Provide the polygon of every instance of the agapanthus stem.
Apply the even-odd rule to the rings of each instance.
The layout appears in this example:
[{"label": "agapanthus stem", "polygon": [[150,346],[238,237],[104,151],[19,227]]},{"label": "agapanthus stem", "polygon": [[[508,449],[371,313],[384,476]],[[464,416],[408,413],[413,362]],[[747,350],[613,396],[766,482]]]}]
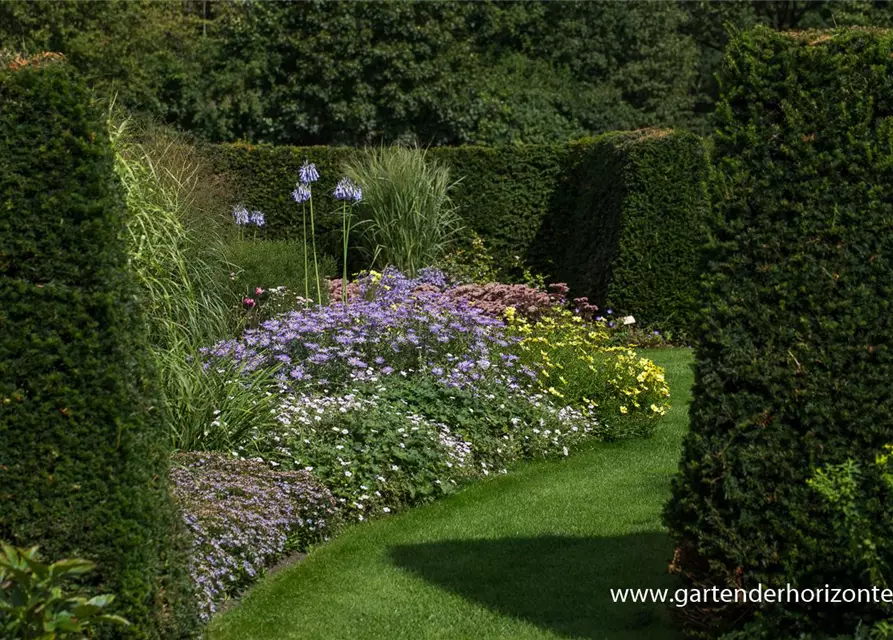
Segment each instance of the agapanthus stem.
[{"label": "agapanthus stem", "polygon": [[343,205],[342,217],[343,221],[342,227],[343,233],[343,273],[341,286],[342,294],[342,303],[347,304],[347,256],[350,226],[349,221],[348,204],[347,206],[346,200]]},{"label": "agapanthus stem", "polygon": [[308,254],[307,231],[306,204],[302,203],[303,242],[303,251],[304,265],[305,283],[304,296],[305,300],[309,300],[309,258]]},{"label": "agapanthus stem", "polygon": [[314,268],[316,281],[317,295],[317,305],[322,304],[321,285],[319,275],[317,255],[315,240],[315,228],[312,198],[310,198],[310,215],[311,237],[313,254]]}]

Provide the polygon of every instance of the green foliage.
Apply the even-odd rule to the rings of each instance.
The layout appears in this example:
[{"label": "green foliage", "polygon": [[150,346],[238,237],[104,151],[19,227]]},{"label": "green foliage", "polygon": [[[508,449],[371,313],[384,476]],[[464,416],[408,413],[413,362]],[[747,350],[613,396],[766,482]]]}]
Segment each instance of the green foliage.
[{"label": "green foliage", "polygon": [[114,595],[100,595],[89,598],[64,592],[65,583],[72,578],[92,571],[96,566],[91,562],[79,559],[61,560],[48,564],[41,562],[36,547],[21,549],[3,543],[0,555],[0,629],[7,637],[40,640],[54,640],[58,638],[83,637],[91,632],[97,624],[105,622],[128,626],[130,622],[119,616],[104,613],[105,608],[114,601]]},{"label": "green foliage", "polygon": [[436,267],[453,280],[460,283],[479,284],[485,284],[498,281],[500,276],[495,258],[487,248],[483,240],[477,232],[471,230],[468,242],[462,243],[456,243],[435,263]]},{"label": "green foliage", "polygon": [[693,130],[706,134],[712,130],[708,116],[714,111],[719,94],[718,73],[722,67],[723,54],[730,39],[736,33],[761,24],[779,31],[832,28],[857,25],[887,27],[893,26],[893,5],[887,2],[877,2],[870,0],[792,0],[769,2],[758,0],[735,0],[719,2],[712,0],[685,1],[678,3],[686,18],[679,24],[680,35],[691,37],[698,48],[693,92],[695,97],[690,123]]},{"label": "green foliage", "polygon": [[346,173],[363,191],[362,201],[357,205],[356,235],[371,267],[394,266],[411,277],[421,268],[435,263],[444,253],[449,243],[460,229],[460,223],[450,195],[458,184],[450,180],[450,168],[420,148],[383,147],[366,150],[363,154],[347,164]]},{"label": "green foliage", "polygon": [[211,175],[208,166],[194,147],[159,130],[128,130],[130,124],[125,121],[111,128],[116,170],[125,190],[129,215],[127,221],[127,240],[131,264],[145,293],[150,332],[149,341],[154,347],[164,350],[177,349],[187,354],[204,345],[231,334],[235,327],[232,308],[235,295],[229,290],[227,276],[231,269],[228,259],[227,239],[232,231],[232,222],[228,215],[228,194],[216,176]]},{"label": "green foliage", "polygon": [[[427,156],[447,167],[459,183],[450,195],[467,233],[456,246],[467,247],[477,233],[501,280],[537,282],[532,272],[549,274],[549,280],[567,282],[575,296],[586,296],[598,304],[634,315],[643,325],[686,335],[696,303],[696,260],[699,247],[705,240],[702,227],[707,213],[706,192],[707,159],[702,140],[691,133],[649,130],[642,132],[614,133],[565,145],[533,145],[497,148],[479,147],[443,147],[428,149]],[[356,161],[357,151],[348,148],[255,146],[240,144],[215,147],[214,164],[238,183],[240,198],[249,206],[266,212],[269,237],[301,238],[301,208],[288,197],[305,157],[318,166],[321,177],[315,192],[331,193],[344,162]],[[318,233],[324,250],[334,254],[340,237],[340,216],[337,200],[314,196]],[[360,260],[354,261],[352,272],[368,266]]]},{"label": "green foliage", "polygon": [[[697,322],[697,359],[692,421],[666,520],[680,547],[677,566],[693,583],[724,586],[739,580],[744,585],[870,587],[868,577],[841,544],[836,529],[828,526],[828,507],[806,483],[815,468],[870,458],[893,438],[893,400],[888,390],[893,371],[891,352],[893,283],[891,220],[893,216],[893,131],[889,117],[893,37],[886,31],[860,29],[782,34],[761,27],[738,36],[729,47],[722,78],[723,96],[716,115],[714,204],[711,238],[703,258],[702,310]],[[784,630],[782,637],[852,631],[860,618],[869,624],[880,619],[877,607],[866,604],[808,608],[782,604],[762,616]],[[702,611],[701,626],[716,633],[726,621],[750,613],[737,607]]]},{"label": "green foliage", "polygon": [[278,390],[274,376],[277,369],[273,367],[252,371],[245,371],[233,365],[221,365],[205,368],[197,358],[183,364],[180,351],[166,353],[159,365],[169,367],[169,373],[166,377],[165,399],[168,413],[171,417],[170,432],[172,447],[179,451],[213,451],[230,452],[250,442],[253,435],[267,430],[276,424],[275,408],[278,402]]},{"label": "green foliage", "polygon": [[[231,282],[235,292],[240,298],[246,296],[254,297],[258,287],[266,290],[278,287],[284,287],[290,291],[303,296],[306,276],[302,242],[291,240],[267,240],[257,241],[243,240],[229,243],[229,256],[234,269]],[[335,277],[337,270],[334,259],[327,255],[320,255],[318,261],[320,278]],[[310,299],[316,298],[315,275],[310,273]],[[323,286],[323,300],[316,301],[325,305],[328,301],[328,290]]]},{"label": "green foliage", "polygon": [[184,107],[191,101],[203,68],[208,64],[209,42],[201,37],[202,23],[194,14],[184,10],[184,3],[115,0],[99,3],[79,0],[47,3],[36,3],[15,0],[0,3],[0,45],[30,54],[46,51],[62,52],[75,69],[99,90],[104,100],[116,96],[119,102],[148,116],[166,121],[185,118]]},{"label": "green foliage", "polygon": [[[217,48],[207,69],[216,82],[201,86],[204,103],[195,105],[191,122],[215,140],[247,139],[256,142],[361,145],[383,143],[455,144],[554,143],[585,133],[657,124],[679,124],[690,101],[688,87],[694,72],[695,48],[691,39],[676,32],[685,12],[670,3],[626,7],[609,2],[564,4],[530,3],[393,2],[368,3],[297,2],[225,4],[213,21],[212,38]],[[554,37],[570,32],[574,37]]]},{"label": "green foliage", "polygon": [[147,352],[146,332],[135,279],[129,268],[122,234],[126,211],[104,118],[87,91],[65,64],[48,60],[23,63],[17,70],[0,69],[0,299],[0,422],[0,537],[15,545],[39,543],[49,557],[84,557],[96,563],[96,572],[84,580],[98,591],[116,593],[115,609],[128,618],[134,626],[116,630],[116,637],[184,637],[194,630],[195,615],[181,547],[181,525],[171,505],[167,486],[168,444],[156,393],[157,381]]},{"label": "green foliage", "polygon": [[[558,420],[554,412],[544,410],[542,405],[510,392],[505,385],[487,384],[475,389],[460,389],[449,387],[429,377],[417,376],[413,378],[396,378],[376,392],[382,397],[407,407],[414,413],[423,416],[432,423],[449,425],[451,431],[470,444],[469,451],[474,469],[486,470],[485,474],[509,468],[524,460],[542,459],[565,455],[568,448],[579,446],[587,438],[602,440],[611,436],[606,430],[585,430],[576,425],[569,427]],[[560,443],[550,435],[562,429],[566,432]]]},{"label": "green foliage", "polygon": [[284,144],[336,144],[359,145],[383,143],[458,144],[552,143],[614,129],[683,125],[690,107],[697,52],[694,37],[682,32],[687,11],[673,3],[623,5],[613,2],[560,3],[438,2],[245,2],[114,0],[98,3],[85,0],[45,3],[11,0],[0,4],[0,47],[30,52],[58,50],[104,95],[117,95],[124,105],[214,141],[246,140]]},{"label": "green foliage", "polygon": [[299,423],[295,429],[282,437],[280,449],[289,451],[290,460],[282,460],[299,468],[312,467],[313,474],[338,498],[345,503],[346,511],[359,513],[387,511],[430,500],[454,490],[456,471],[451,468],[448,448],[440,441],[437,428],[433,425],[413,420],[397,407],[386,404],[379,406],[373,404],[362,410],[348,410],[344,412],[328,412],[307,424]]},{"label": "green foliage", "polygon": [[536,246],[553,260],[547,270],[556,279],[565,281],[576,296],[585,296],[602,308],[612,308],[616,315],[632,314],[645,326],[687,334],[697,303],[697,259],[700,246],[705,242],[707,157],[701,139],[689,133],[657,130],[610,133],[572,148],[574,165],[568,170],[567,186],[556,193],[552,208],[557,213],[545,222]]}]

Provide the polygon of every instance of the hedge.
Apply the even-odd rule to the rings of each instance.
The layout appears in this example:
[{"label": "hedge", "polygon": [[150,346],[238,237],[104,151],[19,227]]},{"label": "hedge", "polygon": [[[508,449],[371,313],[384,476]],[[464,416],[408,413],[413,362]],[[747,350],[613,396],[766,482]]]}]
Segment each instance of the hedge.
[{"label": "hedge", "polygon": [[[707,203],[703,185],[707,164],[701,140],[689,132],[647,131],[612,134],[563,145],[531,145],[504,147],[436,147],[428,152],[451,167],[454,177],[461,179],[453,195],[467,227],[481,235],[501,266],[523,262],[555,281],[568,281],[573,293],[639,316],[653,324],[680,330],[686,327],[693,296],[694,256],[702,239],[698,234]],[[321,177],[315,192],[330,194],[340,175],[340,164],[358,150],[348,148],[271,146],[240,144],[214,146],[211,154],[218,171],[228,174],[244,204],[267,214],[267,237],[300,237],[300,207],[290,200],[300,166],[306,159],[317,164]],[[321,245],[337,256],[340,239],[335,200],[316,196],[314,203]]]},{"label": "hedge", "polygon": [[[454,179],[461,179],[452,194],[455,203],[463,214],[466,226],[481,234],[496,257],[503,264],[511,263],[515,255],[524,260],[542,220],[548,213],[550,195],[558,183],[567,151],[564,145],[532,145],[518,148],[454,147],[430,148],[429,155],[451,166]],[[348,147],[293,147],[237,143],[214,146],[212,158],[218,169],[228,175],[241,199],[249,208],[264,211],[267,222],[267,238],[301,238],[301,208],[290,199],[297,180],[298,169],[306,159],[316,164],[321,178],[314,186],[314,205],[318,233],[323,246],[336,255],[340,255],[340,203],[328,197],[340,177],[342,163],[359,151]]]},{"label": "hedge", "polygon": [[0,539],[21,546],[40,545],[44,558],[83,557],[97,562],[95,577],[88,577],[92,593],[115,593],[114,609],[133,623],[127,630],[108,629],[115,638],[177,638],[193,635],[196,618],[183,550],[182,525],[168,496],[167,433],[155,405],[152,373],[144,359],[146,347],[135,285],[120,236],[125,214],[123,195],[116,177],[103,112],[61,59],[47,56],[15,62],[0,71],[0,500]]},{"label": "hedge", "polygon": [[663,130],[645,130],[633,132],[614,132],[571,146],[569,181],[553,194],[552,215],[543,227],[537,247],[553,256],[552,273],[559,273],[577,295],[585,295],[602,307],[613,308],[615,313],[635,315],[649,325],[687,334],[696,303],[697,287],[696,267],[700,250],[706,239],[704,227],[708,210],[706,188],[708,161],[702,139],[692,133]]},{"label": "hedge", "polygon": [[[674,564],[691,584],[727,586],[872,587],[861,566],[855,566],[833,536],[827,503],[806,483],[816,468],[850,459],[872,461],[884,444],[893,442],[893,203],[893,35],[884,31],[842,30],[823,33],[779,33],[760,28],[735,36],[725,56],[716,122],[714,200],[716,217],[711,219],[711,240],[703,256],[702,308],[698,320],[694,398],[690,411],[691,425],[665,519],[679,546]],[[852,631],[860,618],[867,624],[884,616],[883,604],[790,604],[766,608],[748,637],[823,637]],[[753,608],[739,604],[686,610],[691,627],[715,633],[753,614]],[[875,498],[889,501],[891,497],[879,488]],[[883,560],[890,561],[890,548],[881,548]]]}]

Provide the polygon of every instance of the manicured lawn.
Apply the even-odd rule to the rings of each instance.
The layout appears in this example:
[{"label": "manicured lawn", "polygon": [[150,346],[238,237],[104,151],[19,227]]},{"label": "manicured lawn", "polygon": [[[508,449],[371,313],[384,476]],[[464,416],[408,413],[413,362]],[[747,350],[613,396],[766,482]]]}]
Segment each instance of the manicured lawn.
[{"label": "manicured lawn", "polygon": [[305,561],[279,572],[255,586],[240,605],[214,620],[208,634],[212,640],[263,638],[599,638],[678,638],[664,604],[611,602],[609,588],[675,587],[675,579],[665,573],[673,548],[660,523],[660,511],[668,496],[669,481],[677,466],[692,381],[689,350],[651,350],[646,354],[666,369],[674,406],[651,439],[598,444],[565,460],[527,465],[512,474],[474,485],[451,498],[383,520],[353,527],[334,541],[312,552]]}]

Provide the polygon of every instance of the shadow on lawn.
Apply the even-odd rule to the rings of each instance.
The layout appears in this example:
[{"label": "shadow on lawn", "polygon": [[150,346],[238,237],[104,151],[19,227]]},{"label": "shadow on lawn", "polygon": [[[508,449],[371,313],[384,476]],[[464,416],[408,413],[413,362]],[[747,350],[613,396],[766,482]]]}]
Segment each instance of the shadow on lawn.
[{"label": "shadow on lawn", "polygon": [[681,638],[670,618],[667,605],[660,603],[613,603],[610,588],[676,588],[679,583],[665,571],[672,552],[671,542],[667,534],[654,532],[613,537],[584,538],[555,536],[485,540],[460,540],[404,545],[390,548],[390,557],[397,566],[412,572],[430,582],[505,615],[520,618],[567,637],[608,639],[637,638]]}]

